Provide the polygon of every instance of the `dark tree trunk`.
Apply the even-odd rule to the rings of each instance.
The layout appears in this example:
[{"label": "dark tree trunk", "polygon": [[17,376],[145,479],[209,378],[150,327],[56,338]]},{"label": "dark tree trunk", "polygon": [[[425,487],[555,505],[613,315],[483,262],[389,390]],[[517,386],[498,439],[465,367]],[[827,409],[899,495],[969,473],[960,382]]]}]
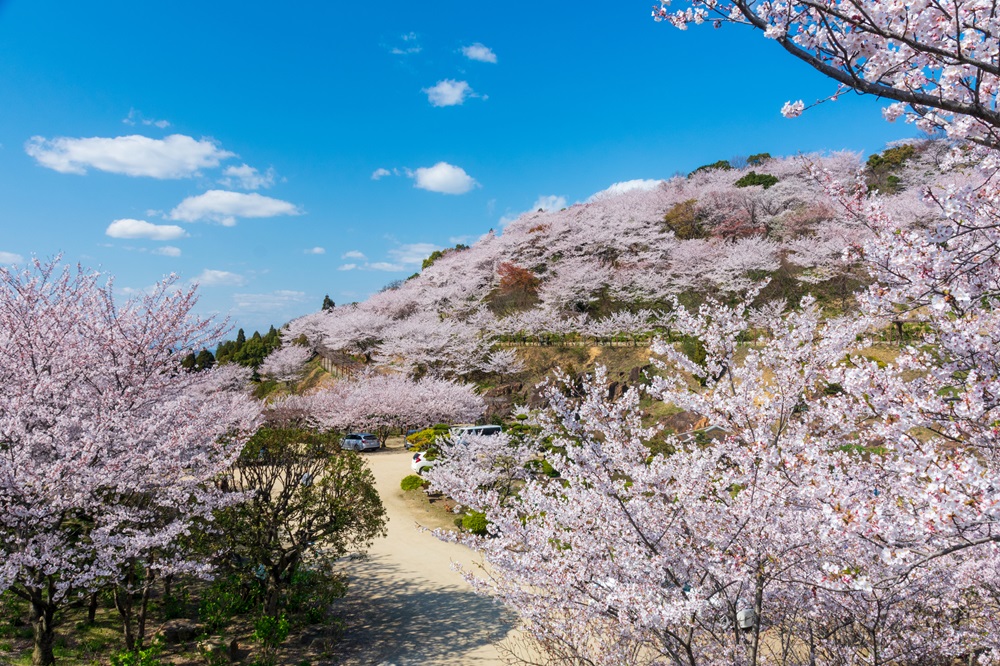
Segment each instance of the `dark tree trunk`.
[{"label": "dark tree trunk", "polygon": [[88,608],[88,616],[87,621],[88,625],[93,625],[96,620],[96,612],[98,608],[99,598],[99,593],[95,591],[90,594]]},{"label": "dark tree trunk", "polygon": [[137,649],[142,649],[144,645],[144,640],[148,607],[151,589],[154,581],[154,574],[150,573],[144,585],[137,619],[136,640]]},{"label": "dark tree trunk", "polygon": [[116,609],[121,617],[126,647],[129,652],[135,650],[135,637],[132,626],[132,596],[128,589],[124,589],[119,584],[114,591],[114,597]]},{"label": "dark tree trunk", "polygon": [[34,644],[32,659],[32,666],[50,666],[56,663],[53,651],[54,637],[54,628],[53,624],[55,607],[42,597],[42,591],[38,590],[33,596],[31,603],[33,617],[32,621]]}]

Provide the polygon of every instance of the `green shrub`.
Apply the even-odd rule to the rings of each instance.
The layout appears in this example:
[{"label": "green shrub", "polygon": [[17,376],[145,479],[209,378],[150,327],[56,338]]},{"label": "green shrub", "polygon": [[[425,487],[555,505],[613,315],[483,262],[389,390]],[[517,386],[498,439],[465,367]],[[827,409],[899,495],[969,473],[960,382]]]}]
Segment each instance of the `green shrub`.
[{"label": "green shrub", "polygon": [[161,607],[165,619],[174,619],[186,616],[190,597],[190,593],[186,587],[182,587],[171,591],[171,594],[164,596],[161,601]]},{"label": "green shrub", "polygon": [[697,207],[697,202],[694,198],[676,204],[666,212],[663,219],[667,227],[681,240],[703,238],[707,235],[702,227],[700,216]]},{"label": "green shrub", "polygon": [[239,575],[231,575],[216,580],[204,591],[199,607],[199,618],[209,632],[214,632],[228,625],[235,616],[249,612],[262,601],[262,597],[259,583],[255,580],[251,580]]},{"label": "green shrub", "polygon": [[462,517],[462,526],[464,530],[480,536],[485,536],[487,533],[487,528],[488,522],[484,513],[480,512],[472,511]]},{"label": "green shrub", "polygon": [[707,352],[700,340],[691,336],[684,336],[680,342],[680,350],[693,362],[700,365],[704,363],[707,356]]},{"label": "green shrub", "polygon": [[330,603],[334,599],[345,597],[347,590],[347,583],[345,577],[313,569],[299,569],[293,576],[288,589],[287,609],[297,615],[297,624],[313,625],[322,623],[326,618]]},{"label": "green shrub", "polygon": [[764,152],[756,154],[750,155],[747,159],[747,164],[754,166],[759,166],[765,162],[771,159],[771,155],[767,152]]},{"label": "green shrub", "polygon": [[905,144],[903,145],[889,148],[879,154],[874,154],[869,157],[867,161],[867,166],[874,171],[882,169],[889,170],[895,170],[901,168],[910,159],[915,155],[916,151],[915,147],[911,144]]},{"label": "green shrub", "polygon": [[254,631],[252,635],[253,640],[261,645],[263,648],[271,650],[281,645],[287,638],[290,632],[290,624],[284,612],[277,617],[273,617],[268,615],[264,615],[257,619],[254,624]]},{"label": "green shrub", "polygon": [[545,459],[530,460],[526,465],[527,468],[533,472],[542,474],[550,478],[556,478],[560,476],[559,472]]},{"label": "green shrub", "polygon": [[716,170],[731,170],[732,166],[728,160],[720,160],[714,163],[704,165],[697,168],[688,175],[688,178],[695,174],[702,172]]},{"label": "green shrub", "polygon": [[765,190],[779,182],[778,178],[769,174],[759,174],[754,171],[751,171],[739,179],[735,183],[735,187],[743,188],[753,186],[762,186]]},{"label": "green shrub", "polygon": [[427,482],[418,475],[410,474],[402,479],[401,484],[401,489],[404,491],[410,491],[419,489],[426,486]]},{"label": "green shrub", "polygon": [[900,146],[889,148],[879,154],[872,155],[867,159],[869,191],[878,191],[888,194],[897,193],[903,189],[903,183],[901,178],[893,173],[901,169],[916,153],[916,148],[910,144],[905,144]]},{"label": "green shrub", "polygon": [[162,663],[159,659],[159,655],[162,650],[162,646],[158,642],[154,642],[146,650],[124,651],[111,656],[111,662],[112,666],[158,666]]}]

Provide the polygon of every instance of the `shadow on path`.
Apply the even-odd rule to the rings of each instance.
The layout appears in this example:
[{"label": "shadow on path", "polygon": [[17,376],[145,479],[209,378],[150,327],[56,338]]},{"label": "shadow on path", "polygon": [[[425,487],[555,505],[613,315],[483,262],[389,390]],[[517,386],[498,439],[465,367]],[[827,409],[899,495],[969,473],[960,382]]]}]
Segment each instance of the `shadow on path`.
[{"label": "shadow on path", "polygon": [[421,664],[477,664],[496,663],[495,651],[491,657],[478,657],[473,653],[504,638],[513,625],[513,616],[493,600],[478,596],[467,588],[455,585],[441,586],[403,569],[383,554],[350,563],[351,578],[347,597],[335,603],[334,612],[344,619],[344,640],[337,647],[333,663],[347,665],[380,665],[407,666]]}]

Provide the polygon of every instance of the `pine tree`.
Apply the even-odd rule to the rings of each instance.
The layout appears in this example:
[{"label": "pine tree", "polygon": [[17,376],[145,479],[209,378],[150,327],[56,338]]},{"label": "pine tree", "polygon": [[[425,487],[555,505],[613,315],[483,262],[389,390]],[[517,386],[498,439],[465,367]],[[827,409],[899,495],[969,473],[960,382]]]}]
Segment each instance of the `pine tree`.
[{"label": "pine tree", "polygon": [[335,308],[335,304],[333,300],[328,296],[330,295],[325,295],[323,301],[321,309],[324,311],[331,310]]}]

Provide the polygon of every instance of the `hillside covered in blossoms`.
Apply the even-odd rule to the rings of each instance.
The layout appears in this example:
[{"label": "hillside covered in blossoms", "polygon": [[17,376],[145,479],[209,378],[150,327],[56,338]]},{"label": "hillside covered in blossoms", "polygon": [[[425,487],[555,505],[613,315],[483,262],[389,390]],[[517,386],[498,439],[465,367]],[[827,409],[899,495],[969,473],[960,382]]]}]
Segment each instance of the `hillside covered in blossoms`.
[{"label": "hillside covered in blossoms", "polygon": [[965,185],[962,169],[945,172],[938,167],[948,149],[942,142],[924,141],[896,145],[863,161],[859,155],[848,153],[775,157],[763,154],[709,164],[684,177],[620,183],[566,209],[525,213],[498,232],[491,231],[470,247],[460,246],[430,256],[421,272],[389,286],[363,302],[322,310],[289,323],[290,338],[304,336],[324,353],[343,353],[379,367],[447,377],[502,372],[516,360],[510,351],[498,351],[497,342],[546,342],[587,339],[600,344],[616,340],[633,342],[663,328],[674,301],[697,305],[707,294],[726,301],[766,278],[759,301],[793,301],[810,292],[831,313],[848,307],[853,292],[868,279],[855,254],[870,234],[864,220],[850,213],[827,185],[832,182],[852,182],[859,172],[884,196],[884,205],[916,227],[932,229],[940,215],[924,189],[940,192]]}]

